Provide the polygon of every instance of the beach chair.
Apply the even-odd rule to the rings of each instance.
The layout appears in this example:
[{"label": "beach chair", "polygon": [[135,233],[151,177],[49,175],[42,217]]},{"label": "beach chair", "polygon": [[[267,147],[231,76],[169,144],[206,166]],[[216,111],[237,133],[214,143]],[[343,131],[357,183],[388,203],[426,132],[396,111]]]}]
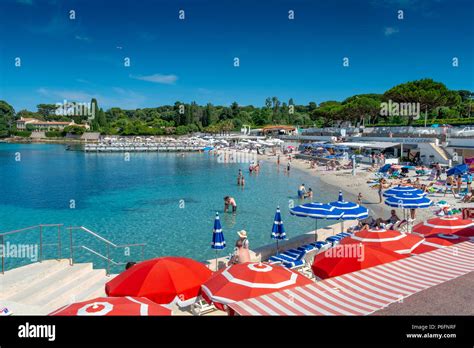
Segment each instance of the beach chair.
[{"label": "beach chair", "polygon": [[399,221],[394,224],[393,225],[391,229],[399,231],[403,233],[408,233],[408,221],[406,220],[403,220]]},{"label": "beach chair", "polygon": [[212,312],[217,310],[217,308],[212,304],[208,304],[205,300],[200,297],[199,300],[194,303],[190,306],[191,313],[196,316],[200,316],[204,314]]},{"label": "beach chair", "polygon": [[290,269],[297,270],[305,266],[305,261],[304,259],[307,254],[308,253],[301,253],[297,258],[291,261],[288,261],[282,262],[283,266]]},{"label": "beach chair", "polygon": [[299,270],[301,273],[311,279],[315,277],[312,271],[311,266],[314,260],[314,257],[318,254],[319,250],[314,250],[312,251],[307,253],[304,258],[304,264]]},{"label": "beach chair", "polygon": [[310,244],[313,244],[317,249],[318,247],[318,253],[321,252],[322,252],[332,247],[332,243],[325,241],[318,241]]}]

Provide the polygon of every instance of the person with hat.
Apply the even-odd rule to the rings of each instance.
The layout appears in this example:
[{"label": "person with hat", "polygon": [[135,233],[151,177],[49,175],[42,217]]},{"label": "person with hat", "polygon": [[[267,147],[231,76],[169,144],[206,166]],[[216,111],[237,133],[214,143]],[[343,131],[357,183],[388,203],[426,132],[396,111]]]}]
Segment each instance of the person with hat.
[{"label": "person with hat", "polygon": [[239,239],[242,243],[242,247],[245,249],[249,249],[249,242],[247,236],[247,232],[244,230],[240,230],[242,231],[238,231],[237,233],[239,237]]}]

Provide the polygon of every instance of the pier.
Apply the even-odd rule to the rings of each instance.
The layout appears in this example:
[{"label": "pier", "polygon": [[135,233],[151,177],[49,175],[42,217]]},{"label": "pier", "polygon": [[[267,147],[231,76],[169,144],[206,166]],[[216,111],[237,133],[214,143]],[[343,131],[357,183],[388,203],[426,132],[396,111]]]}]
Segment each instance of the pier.
[{"label": "pier", "polygon": [[80,148],[85,152],[198,152],[203,150],[206,147],[201,145],[177,144],[149,143],[135,144],[130,144],[120,143],[110,144],[101,143],[97,144],[86,144]]}]

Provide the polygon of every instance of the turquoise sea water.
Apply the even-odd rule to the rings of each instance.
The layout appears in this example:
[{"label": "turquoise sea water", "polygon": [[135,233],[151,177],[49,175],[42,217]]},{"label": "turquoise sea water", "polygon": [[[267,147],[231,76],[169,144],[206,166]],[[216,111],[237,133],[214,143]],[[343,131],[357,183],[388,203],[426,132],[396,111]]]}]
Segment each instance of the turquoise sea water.
[{"label": "turquoise sea water", "polygon": [[[228,245],[221,255],[230,253],[237,237],[236,232],[241,229],[247,230],[252,248],[272,243],[270,236],[276,206],[280,205],[288,238],[304,233],[314,228],[314,220],[291,216],[288,211],[289,200],[294,200],[298,204],[296,193],[299,184],[304,183],[315,191],[315,201],[328,201],[337,199],[337,191],[329,192],[321,186],[319,180],[295,169],[288,175],[282,168],[278,170],[276,165],[264,162],[258,175],[248,175],[248,164],[228,163],[218,163],[217,158],[206,154],[188,154],[184,157],[173,153],[166,154],[150,153],[131,153],[130,161],[124,161],[124,154],[93,154],[66,150],[65,145],[25,144],[0,144],[0,233],[36,224],[61,223],[67,226],[74,225],[87,227],[116,243],[147,243],[146,257],[170,255],[180,255],[202,260],[213,258],[216,254],[210,247],[215,211],[220,213],[225,237]],[[223,212],[223,198],[226,194],[235,197],[238,207],[237,215]],[[235,185],[239,167],[243,170],[247,182],[244,190]],[[46,239],[55,240],[53,234]],[[71,209],[71,199],[76,206]]]}]

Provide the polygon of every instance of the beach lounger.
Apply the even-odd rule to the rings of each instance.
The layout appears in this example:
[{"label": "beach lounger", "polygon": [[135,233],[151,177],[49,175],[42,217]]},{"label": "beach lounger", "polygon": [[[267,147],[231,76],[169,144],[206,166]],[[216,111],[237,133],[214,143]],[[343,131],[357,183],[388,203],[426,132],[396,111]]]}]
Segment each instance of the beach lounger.
[{"label": "beach lounger", "polygon": [[217,309],[213,304],[209,304],[204,300],[201,297],[200,299],[190,306],[191,313],[196,316],[200,316],[204,314],[212,312],[217,310]]}]

